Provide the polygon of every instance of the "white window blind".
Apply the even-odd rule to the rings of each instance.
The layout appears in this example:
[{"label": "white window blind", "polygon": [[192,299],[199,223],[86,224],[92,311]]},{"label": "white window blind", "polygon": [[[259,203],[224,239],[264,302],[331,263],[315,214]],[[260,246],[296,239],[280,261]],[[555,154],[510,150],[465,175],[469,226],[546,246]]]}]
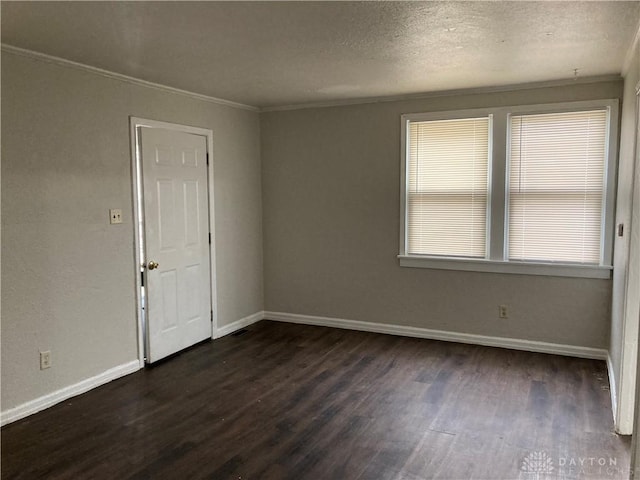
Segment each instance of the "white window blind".
[{"label": "white window blind", "polygon": [[599,264],[601,255],[605,164],[606,160],[607,110],[586,111],[545,114],[511,116],[510,129],[508,220],[508,257],[512,260],[529,260],[591,264]]},{"label": "white window blind", "polygon": [[486,257],[487,179],[489,152],[489,117],[449,120],[425,121],[411,121],[408,125],[409,130],[407,208],[407,254],[476,257]]}]

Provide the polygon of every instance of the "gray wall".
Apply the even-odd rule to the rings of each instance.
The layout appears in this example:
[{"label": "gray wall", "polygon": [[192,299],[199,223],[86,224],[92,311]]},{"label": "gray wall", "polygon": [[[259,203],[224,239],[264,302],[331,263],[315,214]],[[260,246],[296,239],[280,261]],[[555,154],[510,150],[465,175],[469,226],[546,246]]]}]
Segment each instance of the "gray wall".
[{"label": "gray wall", "polygon": [[[219,326],[263,310],[261,181],[258,114],[147,87],[138,86],[76,70],[2,52],[2,407],[3,411],[138,358],[134,288],[131,165],[129,146],[129,115],[213,129],[214,142],[215,205]],[[40,372],[38,350],[52,350],[53,368]],[[124,225],[108,225],[108,208],[123,208]]]},{"label": "gray wall", "polygon": [[[611,280],[601,280],[401,268],[396,257],[399,250],[400,114],[407,113],[622,97],[622,81],[486,94],[426,98],[418,100],[262,113],[261,120],[265,254],[265,309],[269,311],[315,315],[541,341],[607,349],[609,344]],[[498,319],[498,304],[508,304],[510,312],[509,320]]]}]

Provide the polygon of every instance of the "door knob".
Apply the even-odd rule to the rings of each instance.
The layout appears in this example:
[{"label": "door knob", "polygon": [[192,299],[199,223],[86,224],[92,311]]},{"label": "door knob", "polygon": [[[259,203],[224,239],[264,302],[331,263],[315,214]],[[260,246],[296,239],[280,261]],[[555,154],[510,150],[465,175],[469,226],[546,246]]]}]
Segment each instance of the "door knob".
[{"label": "door knob", "polygon": [[149,261],[147,265],[148,270],[153,270],[159,267],[159,263],[158,263],[154,261]]}]

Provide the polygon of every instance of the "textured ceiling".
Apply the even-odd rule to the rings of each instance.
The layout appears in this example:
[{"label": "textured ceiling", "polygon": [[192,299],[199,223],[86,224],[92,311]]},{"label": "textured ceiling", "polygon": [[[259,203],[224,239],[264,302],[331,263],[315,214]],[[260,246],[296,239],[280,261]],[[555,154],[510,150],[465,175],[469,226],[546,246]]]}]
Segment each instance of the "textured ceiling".
[{"label": "textured ceiling", "polygon": [[640,17],[640,2],[327,2],[4,2],[1,6],[2,43],[52,55],[153,82],[250,105],[264,107],[500,85],[571,78],[577,68],[579,77],[620,73]]}]

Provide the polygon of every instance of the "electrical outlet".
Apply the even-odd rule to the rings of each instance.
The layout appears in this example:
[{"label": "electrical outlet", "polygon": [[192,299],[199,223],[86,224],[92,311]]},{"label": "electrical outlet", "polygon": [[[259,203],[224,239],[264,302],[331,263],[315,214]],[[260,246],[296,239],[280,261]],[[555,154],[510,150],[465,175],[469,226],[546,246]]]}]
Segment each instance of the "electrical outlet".
[{"label": "electrical outlet", "polygon": [[110,209],[109,211],[110,219],[110,223],[113,224],[121,224],[122,222],[122,210],[120,209]]},{"label": "electrical outlet", "polygon": [[508,310],[507,305],[499,305],[499,318],[503,319],[507,319],[508,317]]},{"label": "electrical outlet", "polygon": [[42,370],[47,369],[51,367],[51,352],[49,351],[43,351],[45,352],[40,352],[40,369]]}]

